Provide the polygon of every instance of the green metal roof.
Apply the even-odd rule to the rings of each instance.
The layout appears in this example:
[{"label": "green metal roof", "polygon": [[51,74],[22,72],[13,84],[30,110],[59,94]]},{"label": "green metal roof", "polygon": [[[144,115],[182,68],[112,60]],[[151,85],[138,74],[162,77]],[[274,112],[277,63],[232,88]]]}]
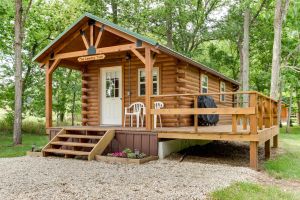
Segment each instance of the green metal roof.
[{"label": "green metal roof", "polygon": [[240,83],[224,75],[213,69],[193,60],[190,58],[165,46],[160,44],[156,41],[132,31],[124,28],[118,25],[104,19],[98,17],[89,13],[86,13],[83,15],[77,20],[72,24],[64,31],[60,34],[48,45],[39,53],[33,58],[33,61],[37,60],[43,54],[50,48],[67,33],[82,20],[86,17],[92,19],[101,23],[107,26],[111,27],[120,31],[136,38],[151,45],[155,46],[160,50],[166,53],[174,56],[178,58],[183,60],[188,63],[195,66],[207,71],[220,77],[237,85],[240,85]]}]

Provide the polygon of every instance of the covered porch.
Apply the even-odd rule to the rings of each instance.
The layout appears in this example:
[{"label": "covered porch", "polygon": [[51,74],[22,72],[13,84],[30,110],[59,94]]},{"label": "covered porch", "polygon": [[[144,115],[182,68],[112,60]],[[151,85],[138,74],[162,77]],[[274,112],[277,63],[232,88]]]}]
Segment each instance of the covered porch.
[{"label": "covered porch", "polygon": [[[107,126],[111,125],[116,126],[124,126],[124,108],[134,101],[140,101],[144,103],[146,111],[145,120],[145,130],[151,131],[151,126],[150,97],[152,94],[153,81],[152,76],[153,66],[156,62],[156,58],[161,59],[167,58],[154,46],[140,40],[130,35],[99,22],[86,18],[87,23],[78,24],[70,30],[72,32],[63,35],[63,42],[59,43],[55,46],[51,48],[50,56],[46,56],[43,60],[39,61],[45,70],[46,76],[46,128],[49,129],[53,127],[52,94],[52,78],[53,74],[58,67],[65,67],[80,71],[82,75],[82,126]],[[137,82],[137,73],[130,73],[130,68],[132,64],[138,65],[139,69],[143,69],[144,79],[144,94],[134,98],[133,92],[137,92],[135,87],[131,89],[131,80]]]}]

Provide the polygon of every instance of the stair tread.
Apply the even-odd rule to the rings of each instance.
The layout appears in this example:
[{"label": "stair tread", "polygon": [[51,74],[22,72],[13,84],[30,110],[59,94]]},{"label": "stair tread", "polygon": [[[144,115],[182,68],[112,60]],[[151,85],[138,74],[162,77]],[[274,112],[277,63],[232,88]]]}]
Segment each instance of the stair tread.
[{"label": "stair tread", "polygon": [[62,135],[58,135],[58,137],[71,138],[75,138],[90,139],[101,139],[102,136],[88,135],[83,135],[69,134],[60,134]]},{"label": "stair tread", "polygon": [[75,155],[82,156],[88,156],[90,152],[78,151],[71,150],[57,149],[46,149],[42,151],[47,152],[53,153],[64,154]]},{"label": "stair tread", "polygon": [[50,143],[56,145],[71,146],[86,147],[93,147],[97,144],[90,143],[87,143],[73,142],[57,141],[53,142]]}]

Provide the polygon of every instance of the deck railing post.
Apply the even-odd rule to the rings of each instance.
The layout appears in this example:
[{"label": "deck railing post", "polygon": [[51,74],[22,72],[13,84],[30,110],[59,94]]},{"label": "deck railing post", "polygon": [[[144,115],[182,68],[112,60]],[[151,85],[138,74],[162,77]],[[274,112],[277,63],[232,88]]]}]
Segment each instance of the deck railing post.
[{"label": "deck railing post", "polygon": [[266,100],[265,110],[266,108],[265,117],[265,128],[270,128],[271,126],[271,118],[270,120],[271,116],[270,114],[271,112],[271,100]]},{"label": "deck railing post", "polygon": [[[196,133],[198,130],[198,115],[196,114],[194,114],[194,127]],[[197,96],[194,96],[194,108],[198,108],[198,104],[197,100],[198,100]]]},{"label": "deck railing post", "polygon": [[232,132],[233,134],[237,133],[237,127],[238,115],[234,114],[232,116]]},{"label": "deck railing post", "polygon": [[257,95],[256,93],[252,93],[251,92],[250,97],[249,107],[255,107],[256,113],[251,115],[250,115],[249,119],[250,117],[250,134],[257,134]]},{"label": "deck railing post", "polygon": [[270,125],[272,128],[273,124],[273,103],[271,99],[269,100],[270,102]]},{"label": "deck railing post", "polygon": [[[257,134],[257,112],[258,108],[257,103],[257,93],[252,93],[250,94],[249,103],[249,107],[255,107],[256,109],[255,108],[256,113],[251,115],[250,116],[250,134]],[[258,167],[258,142],[256,141],[250,141],[250,167],[256,170]]]},{"label": "deck railing post", "polygon": [[260,96],[259,97],[259,105],[258,105],[259,107],[258,120],[259,118],[258,122],[258,126],[261,131],[263,128],[263,122],[264,110],[263,101],[264,97]]}]

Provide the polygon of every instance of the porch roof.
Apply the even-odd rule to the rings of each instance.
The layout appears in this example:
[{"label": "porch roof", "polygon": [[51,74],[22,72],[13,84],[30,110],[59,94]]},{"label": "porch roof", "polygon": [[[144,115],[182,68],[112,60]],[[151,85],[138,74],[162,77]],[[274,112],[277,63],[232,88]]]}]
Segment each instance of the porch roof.
[{"label": "porch roof", "polygon": [[98,17],[89,13],[86,13],[83,15],[77,20],[72,24],[64,31],[60,34],[49,44],[40,52],[33,58],[33,61],[42,62],[42,60],[52,52],[54,45],[61,42],[66,39],[68,35],[72,34],[74,29],[78,28],[85,22],[89,19],[91,19],[99,22],[105,25],[120,31],[146,43],[150,45],[154,46],[161,51],[177,58],[201,69],[215,75],[236,85],[240,85],[240,83],[235,80],[230,78],[211,68],[205,65],[195,61],[188,57],[176,51],[158,43],[158,42],[152,39],[139,34],[130,30],[124,28],[118,25],[104,19]]}]

